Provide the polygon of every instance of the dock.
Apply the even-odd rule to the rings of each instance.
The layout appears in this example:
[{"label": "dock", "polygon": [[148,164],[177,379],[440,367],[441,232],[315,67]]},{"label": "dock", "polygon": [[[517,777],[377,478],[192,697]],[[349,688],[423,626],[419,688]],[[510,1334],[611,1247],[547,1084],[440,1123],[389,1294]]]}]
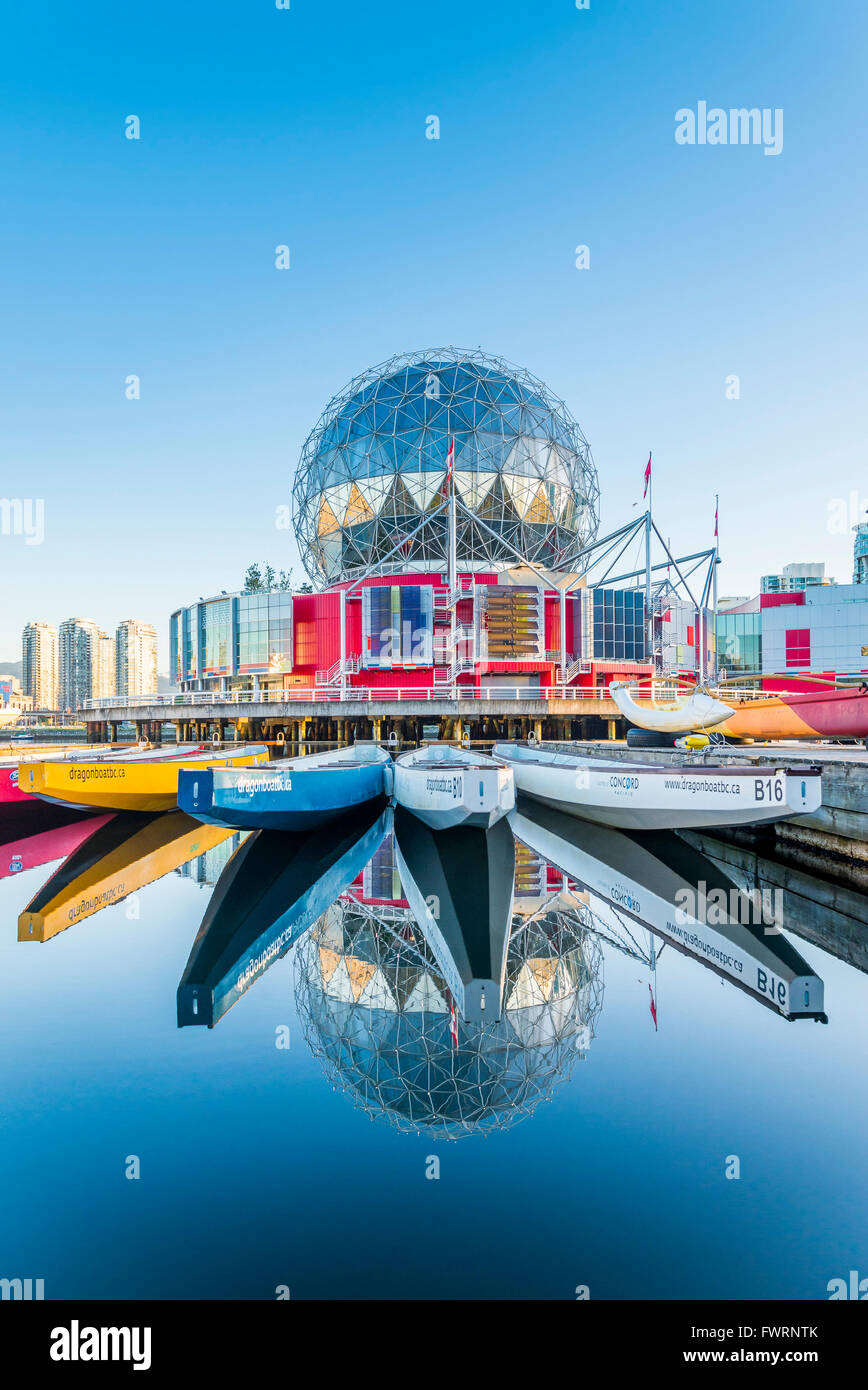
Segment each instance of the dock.
[{"label": "dock", "polygon": [[[483,748],[495,741],[533,738],[542,742],[569,742],[591,755],[661,766],[685,758],[680,750],[627,748],[626,724],[610,697],[602,690],[556,687],[541,691],[506,688],[454,699],[435,690],[406,688],[385,693],[362,689],[284,690],[280,698],[208,692],[156,696],[138,704],[103,700],[81,711],[89,742],[116,742],[121,722],[133,724],[137,737],[158,744],[171,735],[179,741],[263,741],[297,752],[312,744],[336,745],[367,739],[408,748],[432,740],[469,742]],[[788,743],[728,745],[699,755],[711,762],[722,756],[761,767],[800,762],[820,766],[823,776],[823,805],[818,813],[778,824],[762,833],[773,837],[782,855],[788,846],[801,864],[821,870],[832,855],[857,888],[868,887],[868,752],[862,744]]]},{"label": "dock", "polygon": [[414,746],[424,740],[492,742],[498,739],[592,740],[624,738],[627,727],[613,700],[601,691],[564,686],[532,691],[517,687],[461,693],[459,698],[428,687],[381,690],[359,688],[287,689],[272,697],[202,692],[157,696],[135,705],[119,699],[102,699],[81,711],[89,742],[116,742],[119,723],[133,723],[137,737],[161,743],[165,726],[173,726],[178,741],[203,741],[211,738],[277,742],[295,745],[373,740]]}]

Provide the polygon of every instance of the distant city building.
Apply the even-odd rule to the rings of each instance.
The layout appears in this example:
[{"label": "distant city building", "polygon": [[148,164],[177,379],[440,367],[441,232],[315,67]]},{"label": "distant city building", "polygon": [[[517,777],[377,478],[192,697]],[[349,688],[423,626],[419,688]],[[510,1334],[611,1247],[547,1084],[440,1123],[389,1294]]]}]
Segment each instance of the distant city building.
[{"label": "distant city building", "polygon": [[115,679],[115,691],[117,695],[134,698],[156,693],[158,687],[157,674],[157,636],[155,627],[150,623],[129,619],[121,622],[116,630],[115,647],[116,672]]},{"label": "distant city building", "polygon": [[22,632],[22,685],[24,693],[31,698],[35,709],[58,709],[58,629],[46,622],[29,622]]},{"label": "distant city building", "polygon": [[59,707],[64,710],[79,710],[90,697],[109,696],[115,694],[115,642],[98,628],[92,620],[73,618],[60,623],[58,634],[59,658]]},{"label": "distant city building", "polygon": [[10,673],[0,673],[0,711],[14,709],[23,710],[30,710],[34,707],[32,697],[24,693],[18,679]]},{"label": "distant city building", "polygon": [[781,573],[763,576],[761,582],[761,592],[765,594],[800,592],[814,586],[831,585],[836,581],[825,577],[825,563],[802,563],[786,565]]},{"label": "distant city building", "polygon": [[112,696],[116,693],[116,644],[115,639],[100,631],[96,634],[92,672],[91,696],[98,698]]},{"label": "distant city building", "polygon": [[862,522],[853,528],[855,533],[854,548],[854,559],[853,580],[855,584],[868,584],[868,522]]}]

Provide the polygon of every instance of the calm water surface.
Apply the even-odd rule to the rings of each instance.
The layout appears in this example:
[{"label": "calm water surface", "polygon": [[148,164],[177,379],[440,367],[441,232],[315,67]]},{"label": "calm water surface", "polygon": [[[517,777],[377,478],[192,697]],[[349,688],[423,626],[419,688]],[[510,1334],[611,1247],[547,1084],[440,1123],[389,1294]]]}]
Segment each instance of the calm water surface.
[{"label": "calm water surface", "polygon": [[[521,848],[503,1022],[454,1025],[434,956],[407,908],[388,835],[347,894],[293,943],[267,939],[226,974],[236,992],[214,1027],[178,1026],[177,990],[216,883],[241,837],[204,848],[195,822],[154,840],[123,836],[110,882],[98,859],[45,919],[45,940],[19,940],[18,917],[63,861],[18,868],[6,849],[25,835],[8,822],[0,826],[0,930],[2,1069],[0,1276],[44,1278],[46,1298],[273,1298],[281,1285],[295,1298],[572,1298],[583,1284],[594,1298],[826,1298],[829,1279],[868,1269],[866,1063],[868,980],[837,916],[815,910],[813,940],[785,933],[823,985],[828,1022],[793,1021],[645,928],[634,884],[618,909],[588,880],[569,885],[530,850]],[[235,890],[254,905],[258,884],[248,875]],[[740,1161],[740,1178],[725,1177],[732,1155]],[[138,1181],[125,1176],[132,1156],[140,1161]],[[786,926],[801,919],[788,903]]]}]

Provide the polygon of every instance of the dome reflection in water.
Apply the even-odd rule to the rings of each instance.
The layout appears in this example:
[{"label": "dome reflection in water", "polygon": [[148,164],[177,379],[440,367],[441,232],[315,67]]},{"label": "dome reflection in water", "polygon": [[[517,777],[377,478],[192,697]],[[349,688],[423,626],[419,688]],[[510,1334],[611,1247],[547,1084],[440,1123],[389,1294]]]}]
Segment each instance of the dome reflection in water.
[{"label": "dome reflection in water", "polygon": [[602,1001],[602,958],[599,943],[587,928],[588,909],[566,894],[526,916],[515,914],[508,949],[503,1016],[496,1022],[466,1022],[457,1015],[431,949],[406,907],[374,908],[349,896],[339,899],[301,943],[296,964],[296,1000],[309,1044],[331,1078],[373,1116],[384,1117],[400,1128],[451,1139],[504,1127],[530,1114],[564,1080],[587,1049]]}]

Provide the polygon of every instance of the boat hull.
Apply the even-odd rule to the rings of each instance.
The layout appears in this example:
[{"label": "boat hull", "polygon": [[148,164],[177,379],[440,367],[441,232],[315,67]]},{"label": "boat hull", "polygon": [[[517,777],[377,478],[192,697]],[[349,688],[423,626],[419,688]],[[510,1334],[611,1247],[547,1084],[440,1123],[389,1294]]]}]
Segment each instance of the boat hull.
[{"label": "boat hull", "polygon": [[406,808],[398,807],[395,813],[395,852],[402,885],[413,913],[437,961],[460,1016],[467,1022],[497,1021],[502,1015],[507,955],[511,927],[515,870],[514,836],[506,819],[502,819],[489,830],[472,830],[465,826],[436,835]]},{"label": "boat hull", "polygon": [[79,817],[70,812],[66,823],[45,829],[38,829],[33,832],[5,842],[0,845],[0,879],[64,858],[72,854],[111,819],[111,815]]},{"label": "boat hull", "polygon": [[[518,839],[602,901],[646,927],[678,950],[788,1019],[826,1020],[823,983],[778,927],[771,930],[746,910],[748,895],[739,895],[734,882],[678,836],[629,836],[603,826],[577,826],[574,820],[520,799],[509,823]],[[711,907],[717,894],[727,910]]]},{"label": "boat hull", "polygon": [[243,767],[255,766],[268,761],[268,749],[255,747],[249,752],[196,759],[193,763],[167,758],[150,761],[133,759],[113,761],[102,759],[92,762],[38,762],[20,767],[19,780],[26,792],[50,802],[82,810],[106,810],[151,813],[173,810],[177,805],[179,774],[182,768]]},{"label": "boat hull", "polygon": [[868,739],[868,696],[856,690],[816,690],[808,692],[752,700],[733,706],[733,715],[717,727],[717,732],[733,737],[758,739],[851,738]]},{"label": "boat hull", "polygon": [[536,801],[572,817],[621,829],[650,830],[746,826],[772,822],[817,811],[821,804],[820,774],[814,769],[790,773],[783,769],[727,768],[701,766],[672,768],[638,765],[565,760],[563,764],[515,760],[512,764],[517,790]]},{"label": "boat hull", "polygon": [[18,942],[44,942],[105,908],[120,903],[127,897],[219,844],[232,835],[231,830],[204,827],[176,810],[167,815],[143,816],[134,814],[110,816],[49,878],[18,918]]},{"label": "boat hull", "polygon": [[212,1027],[276,960],[281,959],[304,931],[318,919],[364,868],[391,828],[391,807],[379,815],[369,806],[341,818],[326,834],[285,835],[261,830],[249,836],[226,865],[209,903],[176,994],[178,1027],[198,1024]]},{"label": "boat hull", "polygon": [[460,826],[488,830],[513,809],[515,802],[514,782],[510,768],[446,762],[436,764],[404,763],[399,759],[394,768],[394,794],[396,802],[433,830],[455,829]]},{"label": "boat hull", "polygon": [[387,763],[377,762],[351,764],[344,767],[313,766],[308,769],[299,766],[299,760],[293,760],[291,767],[269,769],[266,775],[250,776],[227,770],[184,770],[179,778],[178,803],[180,808],[203,822],[240,828],[282,831],[303,831],[317,828],[336,820],[347,812],[373,803],[384,798]]},{"label": "boat hull", "polygon": [[33,800],[31,796],[20,788],[19,765],[3,767],[0,771],[0,810],[8,806],[15,807],[20,807],[21,803]]}]

